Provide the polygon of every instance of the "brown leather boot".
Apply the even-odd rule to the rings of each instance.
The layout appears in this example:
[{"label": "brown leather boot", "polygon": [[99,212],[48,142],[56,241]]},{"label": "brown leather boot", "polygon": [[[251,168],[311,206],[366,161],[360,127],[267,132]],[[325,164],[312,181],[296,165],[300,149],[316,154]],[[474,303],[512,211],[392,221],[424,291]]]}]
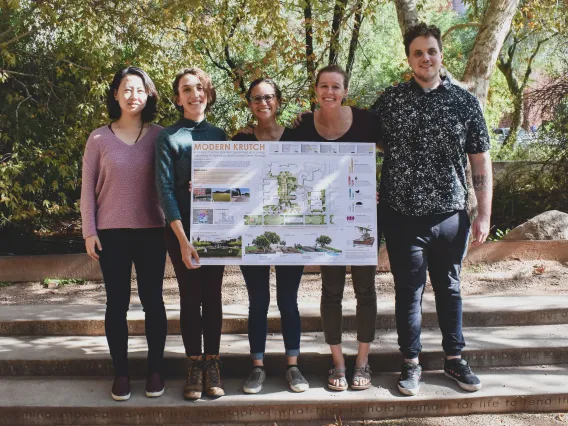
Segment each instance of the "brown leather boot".
[{"label": "brown leather boot", "polygon": [[183,393],[186,400],[196,400],[201,398],[203,390],[203,370],[205,363],[202,359],[189,359],[190,364],[188,370],[188,376],[185,384]]},{"label": "brown leather boot", "polygon": [[219,397],[225,395],[220,375],[220,371],[222,364],[218,356],[209,358],[205,362],[205,384],[204,386],[206,394],[211,397]]}]

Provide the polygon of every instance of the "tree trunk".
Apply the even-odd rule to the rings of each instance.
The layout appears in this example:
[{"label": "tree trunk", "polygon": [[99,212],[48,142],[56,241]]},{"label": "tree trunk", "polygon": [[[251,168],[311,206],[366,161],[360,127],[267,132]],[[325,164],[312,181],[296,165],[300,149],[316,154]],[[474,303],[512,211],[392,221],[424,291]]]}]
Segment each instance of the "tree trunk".
[{"label": "tree trunk", "polygon": [[347,0],[336,0],[334,9],[330,40],[329,65],[337,64],[338,57],[340,44],[339,43],[340,29],[343,19],[346,7],[347,7]]},{"label": "tree trunk", "polygon": [[507,148],[512,149],[515,147],[517,140],[518,136],[518,132],[521,126],[523,121],[524,111],[524,93],[520,92],[515,95],[514,106],[514,110],[512,115],[512,119],[509,130],[509,133],[503,142],[501,149]]},{"label": "tree trunk", "polygon": [[512,20],[518,6],[519,0],[491,0],[483,19],[480,29],[475,40],[473,49],[470,53],[462,81],[466,84],[470,91],[476,96],[480,103],[483,109],[486,102],[489,86],[489,81],[499,54],[510,28]]},{"label": "tree trunk", "polygon": [[355,12],[353,29],[349,49],[349,51],[346,69],[347,74],[351,74],[353,68],[356,50],[358,45],[359,33],[363,18],[363,0],[357,0]]},{"label": "tree trunk", "polygon": [[552,37],[549,37],[538,42],[536,47],[529,58],[525,72],[521,82],[514,74],[513,65],[514,55],[516,51],[517,41],[515,38],[513,44],[508,50],[508,59],[506,62],[501,56],[498,62],[498,68],[504,75],[508,84],[509,89],[514,98],[514,109],[512,122],[510,126],[509,134],[503,142],[502,149],[507,148],[513,149],[518,139],[518,131],[523,125],[525,120],[524,113],[524,93],[529,81],[530,76],[532,72],[532,64],[542,45],[546,43]]},{"label": "tree trunk", "polygon": [[306,59],[307,81],[309,89],[310,107],[311,111],[314,111],[316,106],[314,89],[315,73],[315,58],[313,46],[313,28],[312,13],[311,0],[306,0],[306,4],[304,10],[305,33],[306,53]]},{"label": "tree trunk", "polygon": [[416,7],[416,0],[395,0],[395,3],[399,25],[402,33],[404,35],[407,29],[412,26],[418,24],[420,21]]}]

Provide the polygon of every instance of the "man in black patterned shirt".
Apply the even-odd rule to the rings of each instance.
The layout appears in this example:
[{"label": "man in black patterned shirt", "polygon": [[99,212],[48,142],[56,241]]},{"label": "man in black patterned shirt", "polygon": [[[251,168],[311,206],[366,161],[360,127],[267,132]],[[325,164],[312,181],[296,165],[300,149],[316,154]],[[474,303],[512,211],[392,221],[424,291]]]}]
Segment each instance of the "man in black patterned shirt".
[{"label": "man in black patterned shirt", "polygon": [[474,238],[473,245],[479,245],[485,240],[489,231],[492,185],[491,161],[489,156],[490,140],[479,102],[472,94],[452,83],[448,77],[440,77],[442,50],[439,28],[421,23],[407,31],[404,38],[406,54],[414,76],[410,81],[387,89],[375,105],[380,118],[380,133],[385,149],[381,183],[381,225],[385,237],[396,290],[396,317],[399,347],[405,359],[398,387],[403,394],[415,396],[418,392],[422,368],[419,364],[422,297],[428,272],[435,293],[438,318],[443,337],[442,344],[446,357],[444,368],[446,375],[454,379],[464,390],[475,391],[481,388],[481,382],[472,372],[467,362],[461,359],[461,352],[465,344],[462,332],[462,303],[460,291],[460,277],[461,263],[467,248],[470,226],[466,205],[467,194],[466,169],[468,158],[471,165],[479,212],[471,227]]}]

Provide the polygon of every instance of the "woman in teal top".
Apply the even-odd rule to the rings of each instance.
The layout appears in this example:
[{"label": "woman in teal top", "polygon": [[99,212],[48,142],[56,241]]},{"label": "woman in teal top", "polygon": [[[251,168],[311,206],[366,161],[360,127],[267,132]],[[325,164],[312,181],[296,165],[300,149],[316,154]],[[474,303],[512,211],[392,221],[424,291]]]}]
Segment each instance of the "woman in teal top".
[{"label": "woman in teal top", "polygon": [[224,266],[199,266],[199,257],[195,248],[189,241],[191,194],[187,189],[191,178],[191,161],[193,141],[227,141],[225,132],[206,121],[205,114],[215,102],[216,94],[210,77],[198,68],[187,68],[178,73],[173,83],[175,102],[183,117],[173,125],[164,129],[159,135],[156,145],[156,182],[160,201],[167,223],[165,235],[167,249],[175,271],[180,293],[180,324],[185,350],[190,362],[187,380],[184,389],[184,398],[192,400],[199,399],[204,390],[208,396],[218,397],[224,395],[220,374],[221,363],[219,357],[222,316],[221,290]]}]

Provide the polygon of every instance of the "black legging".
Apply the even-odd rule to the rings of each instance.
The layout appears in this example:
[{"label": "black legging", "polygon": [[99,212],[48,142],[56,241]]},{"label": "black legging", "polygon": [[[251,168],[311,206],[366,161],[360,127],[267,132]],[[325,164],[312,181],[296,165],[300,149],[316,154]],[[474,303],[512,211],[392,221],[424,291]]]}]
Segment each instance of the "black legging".
[{"label": "black legging", "polygon": [[[224,270],[224,266],[202,266],[196,269],[188,270],[182,260],[180,248],[178,240],[171,228],[167,227],[165,233],[166,246],[175,271],[180,293],[180,326],[185,349],[187,356],[198,356],[202,354],[215,355],[219,354],[222,323],[222,306],[221,289]],[[203,337],[203,352],[202,351],[202,335]]]},{"label": "black legging", "polygon": [[137,275],[138,292],[145,314],[145,329],[148,348],[148,373],[160,372],[167,332],[167,318],[162,293],[166,253],[163,237],[163,228],[151,228],[147,229],[117,229],[97,230],[103,251],[98,251],[100,258],[100,264],[104,279],[107,299],[107,307],[105,315],[105,331],[116,375],[121,376],[128,375],[128,336],[127,313],[130,304],[132,263],[134,263]]}]

